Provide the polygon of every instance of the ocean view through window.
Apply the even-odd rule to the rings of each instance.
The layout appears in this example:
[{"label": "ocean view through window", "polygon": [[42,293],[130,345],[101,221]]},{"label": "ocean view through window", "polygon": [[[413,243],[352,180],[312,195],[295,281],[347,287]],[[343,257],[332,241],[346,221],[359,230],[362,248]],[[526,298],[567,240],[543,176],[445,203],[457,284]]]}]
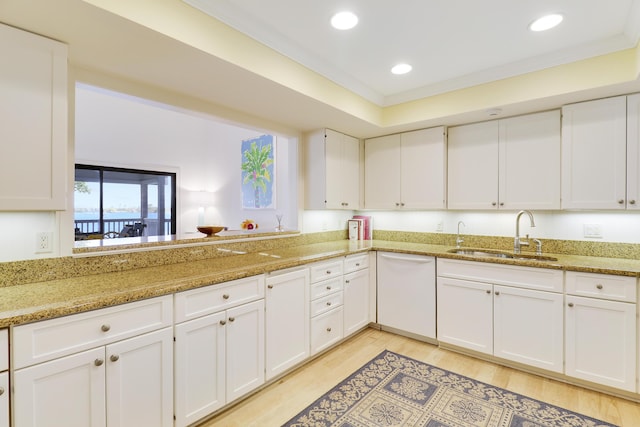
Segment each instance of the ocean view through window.
[{"label": "ocean view through window", "polygon": [[77,164],[75,168],[74,203],[74,223],[76,240],[167,235],[176,234],[176,173]]}]

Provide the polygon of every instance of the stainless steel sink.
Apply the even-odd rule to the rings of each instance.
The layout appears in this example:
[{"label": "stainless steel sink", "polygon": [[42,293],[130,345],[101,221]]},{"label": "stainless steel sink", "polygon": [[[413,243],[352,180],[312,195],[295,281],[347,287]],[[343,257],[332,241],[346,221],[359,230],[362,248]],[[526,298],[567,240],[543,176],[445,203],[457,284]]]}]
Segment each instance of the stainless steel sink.
[{"label": "stainless steel sink", "polygon": [[526,260],[549,261],[557,261],[557,258],[540,255],[518,254],[514,254],[497,250],[481,249],[460,248],[456,248],[448,251],[448,252],[460,255],[464,255],[472,257],[489,258],[517,259]]}]

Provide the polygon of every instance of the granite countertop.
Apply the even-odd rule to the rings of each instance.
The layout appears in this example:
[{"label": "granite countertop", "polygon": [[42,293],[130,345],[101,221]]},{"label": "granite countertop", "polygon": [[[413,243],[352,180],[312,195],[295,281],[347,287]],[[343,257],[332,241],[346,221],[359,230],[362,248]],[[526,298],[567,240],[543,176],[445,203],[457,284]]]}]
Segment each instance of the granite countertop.
[{"label": "granite countertop", "polygon": [[157,296],[169,294],[208,285],[275,271],[335,257],[375,250],[424,255],[505,264],[640,277],[640,260],[552,254],[544,254],[555,257],[558,261],[540,261],[533,259],[476,258],[471,256],[448,253],[453,246],[380,240],[351,242],[346,239],[328,242],[274,249],[267,252],[248,253],[216,258],[77,277],[0,288],[0,328],[77,313]]}]

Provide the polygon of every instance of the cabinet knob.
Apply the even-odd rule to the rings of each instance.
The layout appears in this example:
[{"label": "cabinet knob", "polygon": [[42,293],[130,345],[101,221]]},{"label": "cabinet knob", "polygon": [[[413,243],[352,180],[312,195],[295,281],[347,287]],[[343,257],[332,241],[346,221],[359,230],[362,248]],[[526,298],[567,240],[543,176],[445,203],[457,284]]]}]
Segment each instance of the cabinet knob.
[{"label": "cabinet knob", "polygon": [[328,290],[331,290],[333,288],[330,286],[326,286],[327,291]]},{"label": "cabinet knob", "polygon": [[400,205],[399,201],[398,203],[397,201],[395,204],[396,207],[399,207]]},{"label": "cabinet knob", "polygon": [[115,362],[119,360],[119,355],[118,355],[115,354],[110,356],[110,360],[113,362]]},{"label": "cabinet knob", "polygon": [[235,318],[233,317],[229,317],[229,322],[234,322],[235,320]]},{"label": "cabinet knob", "polygon": [[488,294],[491,294],[491,291],[490,290],[486,290],[487,295]]},{"label": "cabinet knob", "polygon": [[350,280],[345,280],[345,283],[348,284],[350,283]]},{"label": "cabinet knob", "polygon": [[110,329],[110,325],[106,324],[104,324],[101,326],[101,330],[104,332],[108,332]]},{"label": "cabinet knob", "polygon": [[500,202],[499,204],[500,206],[504,206],[504,202]]},{"label": "cabinet knob", "polygon": [[329,301],[325,304],[328,306],[331,306],[332,303]]},{"label": "cabinet knob", "polygon": [[603,289],[603,285],[601,284],[597,284],[596,287],[598,290],[602,290]]},{"label": "cabinet knob", "polygon": [[358,267],[360,266],[360,263],[356,263],[355,266]]},{"label": "cabinet knob", "polygon": [[104,361],[103,359],[97,358],[99,359],[95,359],[94,364],[95,366],[99,366],[103,365]]},{"label": "cabinet knob", "polygon": [[405,206],[405,204],[406,203],[402,202],[401,201],[400,206],[404,207],[402,206]]},{"label": "cabinet knob", "polygon": [[499,291],[495,291],[495,295],[500,295],[500,292]]},{"label": "cabinet knob", "polygon": [[328,327],[327,330],[327,332],[331,332],[332,328],[331,330],[331,327]]},{"label": "cabinet knob", "polygon": [[4,394],[5,390],[3,387],[0,387],[0,396]]},{"label": "cabinet knob", "polygon": [[328,269],[326,272],[327,275],[330,275],[331,273],[330,269],[329,271]]},{"label": "cabinet knob", "polygon": [[624,199],[619,199],[618,202],[618,204],[623,204],[624,203]]},{"label": "cabinet knob", "polygon": [[228,294],[223,294],[223,299],[227,300],[228,299],[230,298],[230,295]]},{"label": "cabinet knob", "polygon": [[267,289],[273,289],[274,286],[270,284],[271,285],[266,286],[269,288]]},{"label": "cabinet knob", "polygon": [[570,302],[569,304],[568,302],[568,307],[574,307],[574,304]]},{"label": "cabinet knob", "polygon": [[631,200],[629,200],[629,204],[633,205],[637,202],[633,199]]},{"label": "cabinet knob", "polygon": [[226,320],[220,320],[219,324],[220,322],[220,326],[221,324],[222,326],[226,325],[227,321],[226,323]]},{"label": "cabinet knob", "polygon": [[492,206],[496,206],[497,204],[495,201],[491,203]]}]

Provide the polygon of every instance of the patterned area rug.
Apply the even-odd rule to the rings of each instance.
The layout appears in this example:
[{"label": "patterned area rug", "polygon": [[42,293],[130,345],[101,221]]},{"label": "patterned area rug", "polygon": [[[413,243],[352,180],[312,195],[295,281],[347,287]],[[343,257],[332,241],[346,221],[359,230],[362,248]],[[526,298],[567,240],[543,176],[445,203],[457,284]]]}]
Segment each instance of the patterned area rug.
[{"label": "patterned area rug", "polygon": [[323,427],[327,426],[346,427],[398,426],[409,427],[618,427],[556,406],[551,405],[441,369],[389,351],[385,351],[317,400],[283,426],[290,427]]}]

